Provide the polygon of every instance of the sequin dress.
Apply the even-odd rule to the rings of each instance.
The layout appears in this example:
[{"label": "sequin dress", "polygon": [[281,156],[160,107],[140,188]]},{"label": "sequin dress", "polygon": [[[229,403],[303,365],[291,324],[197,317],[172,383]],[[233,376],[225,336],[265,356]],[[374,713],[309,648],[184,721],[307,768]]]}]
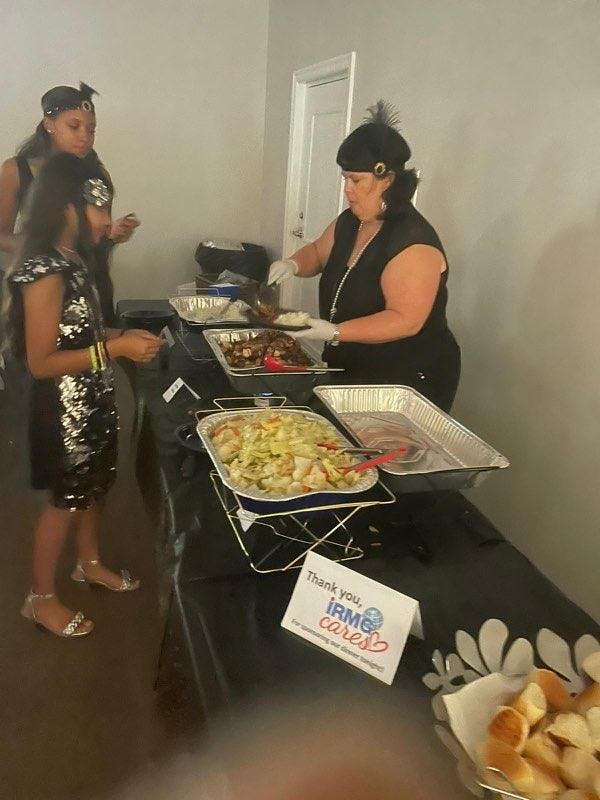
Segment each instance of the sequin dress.
[{"label": "sequin dress", "polygon": [[[115,403],[112,368],[109,364],[104,370],[91,370],[50,379],[37,379],[32,382],[30,413],[30,456],[33,489],[49,489],[54,506],[74,510],[85,509],[104,496],[114,481],[116,470],[118,423]],[[68,261],[58,251],[28,259],[12,274],[11,279],[17,285],[28,284],[52,274],[61,274],[65,288],[57,344],[58,350],[75,350],[89,347],[93,342],[106,339],[97,291],[84,265]]]}]

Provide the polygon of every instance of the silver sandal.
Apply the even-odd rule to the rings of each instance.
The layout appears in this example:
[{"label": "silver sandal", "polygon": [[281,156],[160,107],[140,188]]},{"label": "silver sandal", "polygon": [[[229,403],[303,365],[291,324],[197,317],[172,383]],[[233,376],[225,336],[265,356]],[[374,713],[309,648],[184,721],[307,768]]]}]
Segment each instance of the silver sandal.
[{"label": "silver sandal", "polygon": [[[55,594],[36,594],[31,590],[26,598],[20,613],[24,618],[33,622],[40,630],[49,632],[62,638],[78,638],[89,635],[93,629],[93,623],[85,618],[84,614],[80,610],[76,613],[68,624],[61,630],[56,630],[49,627],[39,621],[36,615],[34,601],[41,600],[48,600],[53,598]],[[81,628],[82,624],[87,621],[92,627]]]},{"label": "silver sandal", "polygon": [[120,575],[122,580],[120,587],[114,587],[101,581],[94,579],[88,577],[83,566],[87,564],[95,566],[101,563],[97,558],[96,560],[78,561],[76,566],[71,575],[72,580],[79,583],[86,583],[90,585],[97,585],[116,592],[128,592],[137,590],[140,586],[140,580],[133,578],[127,570],[120,570]]}]

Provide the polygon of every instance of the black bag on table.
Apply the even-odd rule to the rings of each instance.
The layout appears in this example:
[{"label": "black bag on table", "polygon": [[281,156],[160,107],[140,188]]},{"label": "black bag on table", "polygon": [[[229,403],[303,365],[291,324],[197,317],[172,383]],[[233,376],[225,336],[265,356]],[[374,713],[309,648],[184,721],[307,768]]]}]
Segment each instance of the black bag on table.
[{"label": "black bag on table", "polygon": [[199,275],[205,281],[216,282],[220,274],[225,270],[247,278],[260,284],[266,280],[270,263],[265,248],[259,245],[244,242],[240,243],[208,238],[200,242],[196,250],[195,259],[200,268]]}]

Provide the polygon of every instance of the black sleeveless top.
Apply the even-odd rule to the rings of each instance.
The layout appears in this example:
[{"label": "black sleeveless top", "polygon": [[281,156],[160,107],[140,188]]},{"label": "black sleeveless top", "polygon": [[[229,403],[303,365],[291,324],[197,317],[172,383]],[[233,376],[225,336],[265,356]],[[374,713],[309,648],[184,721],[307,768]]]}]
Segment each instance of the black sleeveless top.
[{"label": "black sleeveless top", "polygon": [[[324,356],[330,366],[345,367],[347,378],[373,382],[409,382],[409,376],[419,370],[430,370],[437,357],[449,343],[455,344],[447,326],[446,315],[448,267],[440,276],[440,282],[431,312],[420,332],[414,336],[382,344],[341,343],[336,347],[326,346]],[[351,270],[342,288],[336,304],[337,312],[332,321],[337,323],[385,311],[385,300],[381,285],[381,276],[389,261],[411,245],[420,244],[430,245],[446,255],[434,227],[408,202],[398,216],[384,221],[383,226],[367,247],[358,262]],[[359,227],[359,221],[348,208],[339,217],[336,224],[332,251],[323,271],[319,286],[320,316],[328,321],[336,291],[346,271]]]},{"label": "black sleeveless top", "polygon": [[20,156],[16,156],[16,161],[19,178],[19,187],[17,195],[17,209],[18,211],[22,210],[24,201],[30,186],[34,178],[27,158]]}]

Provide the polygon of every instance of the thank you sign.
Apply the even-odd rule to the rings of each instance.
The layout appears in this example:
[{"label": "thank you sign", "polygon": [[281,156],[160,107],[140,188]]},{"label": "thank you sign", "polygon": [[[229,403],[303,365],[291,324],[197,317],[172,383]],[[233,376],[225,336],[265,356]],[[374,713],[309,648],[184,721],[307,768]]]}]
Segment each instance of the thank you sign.
[{"label": "thank you sign", "polygon": [[307,555],[282,622],[283,627],[388,684],[392,683],[409,633],[424,638],[418,601],[312,552]]}]

